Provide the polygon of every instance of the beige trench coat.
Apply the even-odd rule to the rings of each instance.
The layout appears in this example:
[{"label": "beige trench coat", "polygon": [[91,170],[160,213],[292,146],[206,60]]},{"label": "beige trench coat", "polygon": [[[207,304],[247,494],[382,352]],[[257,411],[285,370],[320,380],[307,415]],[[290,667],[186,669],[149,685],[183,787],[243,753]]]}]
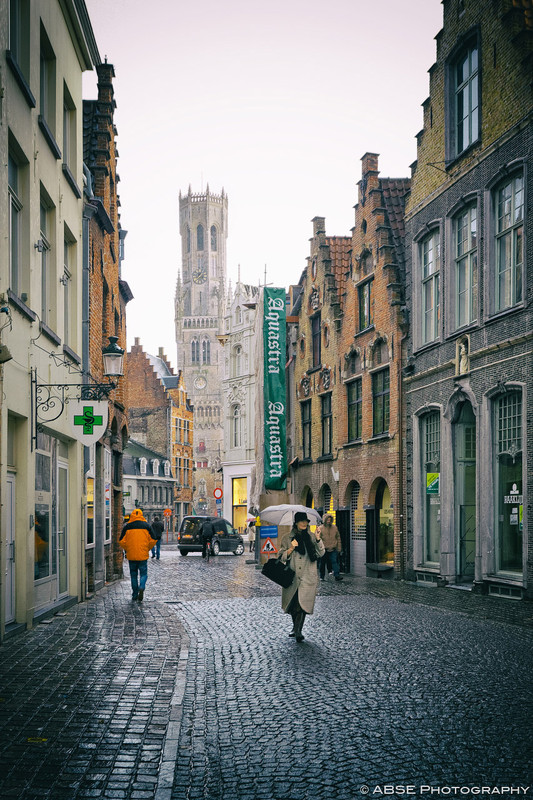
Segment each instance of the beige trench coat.
[{"label": "beige trench coat", "polygon": [[[288,587],[282,589],[282,609],[286,612],[294,594],[298,591],[298,600],[301,607],[308,615],[313,613],[318,583],[317,561],[312,562],[307,554],[303,555],[294,550],[288,559],[291,567],[296,573],[292,584]],[[280,561],[287,562],[286,550],[291,546],[293,536],[291,532],[282,538],[279,550]],[[322,540],[316,540],[313,532],[310,532],[311,540],[315,540],[315,550],[318,560],[324,555],[325,549]]]}]

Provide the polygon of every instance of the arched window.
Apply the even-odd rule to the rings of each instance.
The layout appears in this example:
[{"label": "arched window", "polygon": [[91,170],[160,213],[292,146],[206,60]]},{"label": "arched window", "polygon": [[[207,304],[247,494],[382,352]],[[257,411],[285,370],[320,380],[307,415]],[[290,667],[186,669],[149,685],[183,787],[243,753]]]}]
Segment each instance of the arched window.
[{"label": "arched window", "polygon": [[204,250],[204,229],[202,224],[197,225],[197,250],[202,251],[200,250]]},{"label": "arched window", "polygon": [[191,247],[191,233],[190,228],[191,227],[187,226],[187,253],[190,253]]},{"label": "arched window", "polygon": [[238,305],[235,311],[235,322],[236,324],[240,324],[242,320],[242,314],[241,309]]},{"label": "arched window", "polygon": [[241,447],[242,435],[242,430],[241,432],[242,424],[241,407],[239,404],[235,404],[232,408],[231,427],[231,441],[230,443],[231,447],[236,448]]},{"label": "arched window", "polygon": [[215,225],[213,225],[210,230],[211,244],[211,250],[213,251],[217,251],[217,230]]},{"label": "arched window", "polygon": [[200,363],[199,343],[198,339],[193,339],[191,343],[191,363]]},{"label": "arched window", "polygon": [[204,339],[202,343],[202,364],[210,364],[210,343],[208,339]]}]

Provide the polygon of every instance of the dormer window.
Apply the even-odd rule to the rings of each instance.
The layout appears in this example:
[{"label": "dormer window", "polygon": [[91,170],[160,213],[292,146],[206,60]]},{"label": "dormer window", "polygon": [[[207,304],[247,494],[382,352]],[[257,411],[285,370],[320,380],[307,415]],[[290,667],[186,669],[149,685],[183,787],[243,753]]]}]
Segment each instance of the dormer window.
[{"label": "dormer window", "polygon": [[170,475],[170,463],[167,459],[164,463],[164,473],[165,477],[169,477]]},{"label": "dormer window", "polygon": [[159,473],[159,467],[160,463],[158,459],[153,459],[152,462],[152,471],[154,476],[158,475]]},{"label": "dormer window", "polygon": [[147,459],[143,457],[141,457],[139,461],[140,469],[140,474],[142,475],[146,475],[147,469]]}]

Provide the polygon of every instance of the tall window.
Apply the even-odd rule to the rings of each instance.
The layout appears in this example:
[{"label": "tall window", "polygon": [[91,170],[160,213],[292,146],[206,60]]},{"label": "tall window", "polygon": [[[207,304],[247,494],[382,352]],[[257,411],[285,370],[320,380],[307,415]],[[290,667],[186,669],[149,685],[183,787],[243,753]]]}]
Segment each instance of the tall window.
[{"label": "tall window", "polygon": [[187,248],[187,253],[190,253],[191,247],[191,231],[189,226],[187,226],[186,234]]},{"label": "tall window", "polygon": [[523,175],[517,175],[496,191],[496,218],[495,222],[496,240],[496,275],[497,279],[496,294],[496,311],[510,307],[522,301],[523,291],[523,250],[524,184]]},{"label": "tall window", "polygon": [[318,314],[311,318],[312,347],[313,367],[318,367],[321,363],[321,315]]},{"label": "tall window", "polygon": [[347,394],[348,428],[348,442],[355,441],[362,437],[362,379],[360,378],[346,384]]},{"label": "tall window", "polygon": [[10,259],[10,285],[12,290],[15,294],[20,295],[22,283],[21,276],[21,241],[22,219],[22,203],[20,199],[20,194],[21,190],[20,183],[19,167],[13,158],[10,153],[8,160],[9,213],[9,229],[10,245],[9,249]]},{"label": "tall window", "polygon": [[308,400],[301,403],[302,440],[303,446],[303,460],[311,460],[311,400]]},{"label": "tall window", "polygon": [[191,363],[200,363],[200,358],[199,343],[198,339],[193,339],[191,343]]},{"label": "tall window", "polygon": [[41,283],[41,306],[40,313],[41,321],[46,324],[50,324],[51,279],[51,247],[50,243],[51,227],[50,218],[51,214],[44,201],[41,198],[40,209],[40,229]]},{"label": "tall window", "polygon": [[63,162],[69,169],[74,177],[76,174],[76,108],[66,84],[64,84],[63,93],[63,151],[62,149]]},{"label": "tall window", "polygon": [[477,208],[473,206],[454,218],[455,250],[456,328],[469,324],[476,319],[477,289]]},{"label": "tall window", "polygon": [[210,230],[211,248],[212,251],[217,251],[217,230],[215,225],[213,225]]},{"label": "tall window", "polygon": [[202,364],[210,364],[210,342],[207,338],[202,341]]},{"label": "tall window", "polygon": [[26,81],[28,81],[29,73],[29,42],[30,36],[29,13],[29,4],[28,0],[10,0],[9,19],[9,48],[11,57],[20,69]]},{"label": "tall window", "polygon": [[74,245],[65,231],[64,246],[64,267],[61,282],[63,286],[63,340],[66,345],[70,344],[72,338],[71,334],[72,330],[72,285],[73,255]]},{"label": "tall window", "polygon": [[495,402],[495,416],[494,420],[496,435],[495,472],[495,481],[497,548],[497,570],[514,572],[522,570],[523,509],[522,430],[522,395],[518,392],[508,392]]},{"label": "tall window", "polygon": [[479,89],[478,50],[477,45],[471,45],[463,51],[453,65],[455,141],[455,155],[459,155],[479,138]]},{"label": "tall window", "polygon": [[438,338],[440,318],[440,238],[439,231],[435,231],[420,242],[420,258],[422,281],[422,344],[433,341]]},{"label": "tall window", "polygon": [[241,345],[237,345],[233,350],[232,369],[232,377],[238,377],[241,375],[242,361],[242,349]]},{"label": "tall window", "polygon": [[40,121],[45,123],[52,136],[55,136],[56,85],[55,87],[56,75],[56,61],[54,53],[43,27],[41,25],[40,56]]},{"label": "tall window", "polygon": [[108,448],[104,448],[104,543],[107,543],[111,541],[112,528],[112,496],[111,477],[112,461],[111,452]]},{"label": "tall window", "polygon": [[322,434],[322,456],[331,455],[332,454],[332,410],[331,393],[321,396],[321,412]]},{"label": "tall window", "polygon": [[368,281],[359,287],[358,288],[358,298],[359,320],[359,331],[363,331],[371,326],[373,321],[372,318],[371,299],[372,281]]},{"label": "tall window", "polygon": [[242,422],[241,407],[239,404],[235,404],[232,408],[231,429],[231,445],[233,448],[237,448],[241,447],[242,441]]},{"label": "tall window", "polygon": [[423,482],[422,491],[425,499],[423,511],[424,517],[424,562],[438,563],[440,559],[440,449],[441,445],[440,422],[440,415],[438,411],[426,415],[421,419],[422,431],[423,462],[422,469],[422,478]]},{"label": "tall window", "polygon": [[202,224],[197,225],[197,250],[202,251],[200,250],[204,250],[204,229]]},{"label": "tall window", "polygon": [[372,375],[373,416],[373,436],[380,435],[388,432],[389,428],[390,400],[390,385],[389,370],[388,368]]}]

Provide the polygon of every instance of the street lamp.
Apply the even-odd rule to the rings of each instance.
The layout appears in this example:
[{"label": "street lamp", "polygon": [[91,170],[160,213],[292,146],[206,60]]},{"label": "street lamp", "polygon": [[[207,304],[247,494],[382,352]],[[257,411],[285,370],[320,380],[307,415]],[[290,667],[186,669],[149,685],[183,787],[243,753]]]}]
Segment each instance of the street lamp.
[{"label": "street lamp", "polygon": [[109,377],[119,377],[123,375],[123,370],[124,350],[117,345],[118,337],[116,336],[108,336],[109,344],[103,349],[102,353],[104,365],[104,376]]}]

